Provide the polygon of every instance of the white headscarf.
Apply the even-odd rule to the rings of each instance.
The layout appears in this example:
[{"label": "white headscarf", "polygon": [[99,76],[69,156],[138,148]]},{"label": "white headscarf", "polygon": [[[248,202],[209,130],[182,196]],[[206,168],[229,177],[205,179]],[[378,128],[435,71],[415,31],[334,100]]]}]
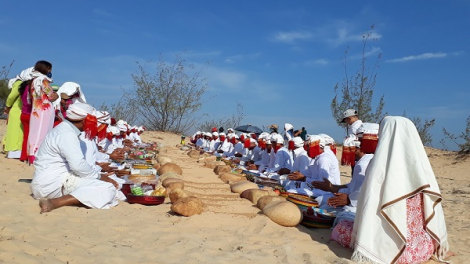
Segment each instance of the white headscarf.
[{"label": "white headscarf", "polygon": [[73,120],[77,121],[85,119],[88,115],[93,115],[96,110],[90,105],[85,103],[77,102],[70,105],[66,112],[67,118]]},{"label": "white headscarf", "polygon": [[121,123],[118,122],[117,126],[119,130],[123,132],[127,132],[127,126],[125,124]]},{"label": "white headscarf", "polygon": [[388,116],[384,118],[380,125],[379,140],[375,155],[366,172],[366,176],[359,196],[351,243],[351,247],[355,249],[351,260],[366,262],[391,263],[405,246],[407,242],[407,212],[406,199],[420,193],[423,193],[423,210],[426,223],[426,232],[437,242],[435,256],[438,260],[443,260],[449,248],[445,221],[441,202],[442,198],[436,179],[421,140],[414,124],[408,118]]},{"label": "white headscarf", "polygon": [[34,70],[34,67],[31,67],[24,70],[18,75],[14,78],[10,79],[8,83],[8,88],[11,89],[12,89],[14,83],[19,80],[24,81],[22,82],[27,81],[40,76],[44,74]]},{"label": "white headscarf", "polygon": [[299,148],[303,147],[304,143],[304,142],[301,137],[294,137],[293,140],[295,148]]},{"label": "white headscarf", "polygon": [[108,126],[107,130],[113,134],[113,135],[118,136],[120,134],[120,130],[115,126]]},{"label": "white headscarf", "polygon": [[105,111],[94,111],[96,112],[92,115],[96,116],[98,122],[103,124],[107,124],[110,125],[111,121],[109,112]]}]

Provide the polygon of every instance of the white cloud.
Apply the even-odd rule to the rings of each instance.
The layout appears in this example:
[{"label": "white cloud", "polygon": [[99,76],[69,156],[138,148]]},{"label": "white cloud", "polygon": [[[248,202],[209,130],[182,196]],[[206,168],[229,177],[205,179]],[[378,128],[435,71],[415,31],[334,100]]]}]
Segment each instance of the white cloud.
[{"label": "white cloud", "polygon": [[108,17],[112,17],[112,14],[102,9],[95,8],[94,10],[93,8],[93,12],[95,15]]},{"label": "white cloud", "polygon": [[279,32],[275,34],[274,41],[293,44],[300,40],[309,41],[325,42],[326,43],[333,47],[337,47],[346,43],[363,41],[364,37],[369,33],[370,35],[368,36],[370,40],[377,40],[382,38],[382,35],[375,30],[364,32],[358,32],[355,28],[355,26],[348,22],[344,21],[337,21],[332,23],[321,25],[310,30],[295,30],[284,32]]},{"label": "white cloud", "polygon": [[237,62],[249,59],[253,59],[258,57],[261,56],[262,53],[255,53],[253,54],[239,54],[226,57],[227,58],[223,61],[226,63],[232,64]]},{"label": "white cloud", "polygon": [[301,30],[299,31],[283,32],[279,32],[275,34],[274,39],[275,41],[287,43],[293,43],[297,41],[298,40],[307,40],[312,39],[313,35],[311,32]]},{"label": "white cloud", "polygon": [[315,59],[317,60],[312,60],[304,62],[304,65],[307,66],[324,66],[329,64],[330,62],[329,60],[325,59]]},{"label": "white cloud", "polygon": [[354,54],[348,57],[353,60],[356,59],[361,59],[364,55],[364,57],[368,57],[372,55],[378,54],[382,52],[381,48],[377,47],[371,47],[371,49],[366,51],[365,52],[364,54],[360,53]]},{"label": "white cloud", "polygon": [[418,60],[422,60],[440,58],[445,58],[449,55],[446,53],[439,52],[437,53],[425,53],[418,55],[413,55],[400,58],[392,59],[385,61],[394,63],[399,62],[404,62]]}]

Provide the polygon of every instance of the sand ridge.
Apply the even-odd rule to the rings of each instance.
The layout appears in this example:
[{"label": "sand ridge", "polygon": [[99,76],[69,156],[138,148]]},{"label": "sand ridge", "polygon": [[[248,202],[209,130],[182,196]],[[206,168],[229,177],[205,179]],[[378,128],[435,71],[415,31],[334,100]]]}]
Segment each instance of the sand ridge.
[{"label": "sand ridge", "polygon": [[[183,179],[186,183],[184,188],[200,197],[205,205],[203,214],[186,218],[176,215],[170,211],[169,199],[159,206],[146,206],[122,202],[115,208],[108,210],[94,210],[72,207],[61,208],[47,214],[39,214],[38,202],[31,197],[28,183],[18,182],[19,178],[32,178],[34,168],[15,160],[7,160],[3,154],[0,158],[0,176],[3,180],[0,185],[0,262],[11,263],[103,263],[107,262],[122,263],[329,263],[348,263],[352,252],[329,240],[331,230],[311,229],[301,226],[288,228],[277,225],[261,213],[251,202],[232,193],[228,184],[224,184],[212,170],[205,167],[174,146],[179,143],[180,136],[170,133],[148,131],[143,134],[143,141],[156,141],[164,145],[161,152],[183,168]],[[451,250],[457,254],[451,260],[455,263],[468,263],[470,256],[470,229],[470,217],[466,209],[470,204],[470,160],[455,161],[455,153],[426,148],[444,198],[444,205]],[[343,183],[350,181],[350,167],[341,167]],[[0,119],[0,137],[4,135],[6,128],[4,121]]]}]

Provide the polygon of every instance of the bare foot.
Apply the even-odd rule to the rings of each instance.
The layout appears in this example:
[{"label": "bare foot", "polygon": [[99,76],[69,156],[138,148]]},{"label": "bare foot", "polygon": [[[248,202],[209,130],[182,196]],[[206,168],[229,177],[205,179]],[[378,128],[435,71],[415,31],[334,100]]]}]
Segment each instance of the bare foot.
[{"label": "bare foot", "polygon": [[42,199],[39,201],[39,205],[41,209],[40,215],[41,214],[46,213],[51,211],[56,208],[55,207],[52,202],[48,199]]}]

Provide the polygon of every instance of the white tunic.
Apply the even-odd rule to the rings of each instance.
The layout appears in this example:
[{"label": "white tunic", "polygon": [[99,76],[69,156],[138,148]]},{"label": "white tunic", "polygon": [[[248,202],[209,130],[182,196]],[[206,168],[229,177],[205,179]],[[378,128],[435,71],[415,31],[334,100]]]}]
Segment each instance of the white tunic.
[{"label": "white tunic", "polygon": [[80,142],[78,137],[80,132],[75,126],[66,120],[64,121],[47,134],[37,153],[36,159],[34,163],[35,170],[32,182],[30,187],[34,198],[38,199],[45,198],[57,198],[69,194],[73,196],[86,206],[93,208],[108,208],[117,204],[116,196],[117,191],[113,184],[95,179],[98,178],[97,173],[85,160],[80,147]]},{"label": "white tunic", "polygon": [[306,170],[307,171],[310,164],[310,159],[308,156],[306,151],[302,148],[298,148],[294,150],[294,157],[295,155],[292,172],[298,171],[303,174],[305,175]]},{"label": "white tunic", "polygon": [[281,169],[284,168],[289,169],[291,172],[293,168],[293,158],[290,152],[287,148],[283,147],[281,147],[277,152],[275,156],[275,160],[273,168],[270,168],[270,172],[277,172]]}]

